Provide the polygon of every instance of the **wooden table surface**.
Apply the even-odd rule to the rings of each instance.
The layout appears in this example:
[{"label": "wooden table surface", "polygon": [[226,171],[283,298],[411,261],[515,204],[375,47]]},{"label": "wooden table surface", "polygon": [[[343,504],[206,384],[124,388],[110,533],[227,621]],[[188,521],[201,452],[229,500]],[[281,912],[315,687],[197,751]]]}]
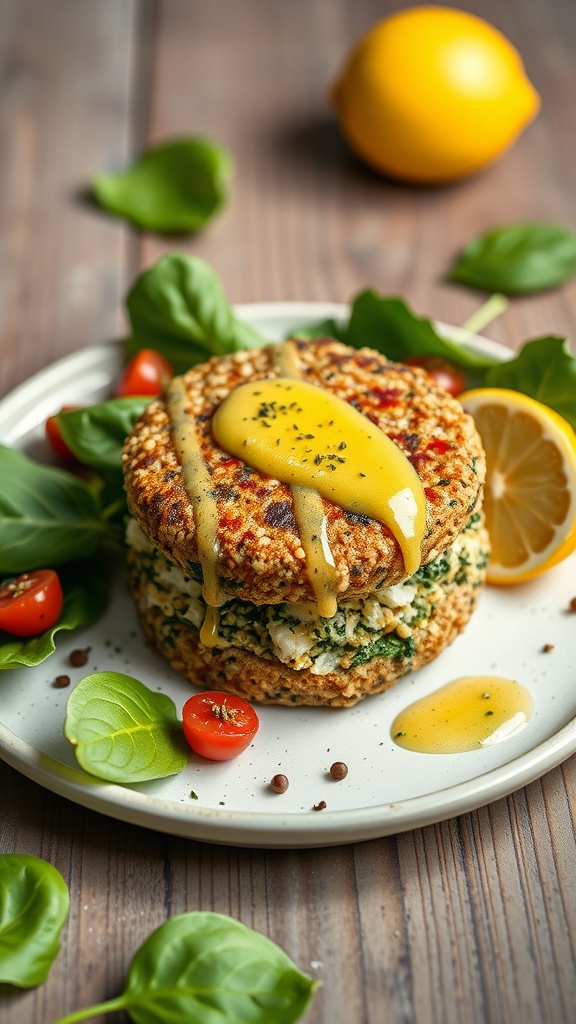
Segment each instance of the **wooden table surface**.
[{"label": "wooden table surface", "polygon": [[[543,101],[542,113],[503,160],[475,178],[448,187],[417,189],[383,180],[359,164],[342,143],[326,101],[326,88],[354,39],[394,5],[382,0],[235,0],[0,0],[0,394],[59,357],[124,331],[123,299],[138,270],[173,248],[202,256],[215,266],[232,301],[346,300],[365,285],[405,296],[416,311],[458,325],[479,305],[478,295],[443,281],[443,273],[462,244],[478,231],[515,220],[542,219],[576,227],[576,22],[572,0],[470,0],[465,7],[489,19],[517,44]],[[456,1024],[570,1022],[576,1021],[576,756],[508,798],[453,820],[391,837],[335,848],[295,851],[246,850],[185,840],[112,820],[51,794],[0,762],[0,851],[36,854],[56,865],[71,887],[71,910],[60,953],[45,985],[22,994],[0,989],[1,1024],[48,1024],[66,1012],[119,994],[131,955],[153,928],[180,911],[200,909],[226,913],[275,939],[301,968],[324,981],[305,1017],[307,1024]],[[138,233],[87,205],[82,194],[95,172],[122,168],[146,144],[184,133],[205,134],[228,146],[236,158],[231,202],[202,234],[176,241]],[[515,300],[486,333],[511,347],[545,332],[576,337],[576,281],[548,293]]]}]

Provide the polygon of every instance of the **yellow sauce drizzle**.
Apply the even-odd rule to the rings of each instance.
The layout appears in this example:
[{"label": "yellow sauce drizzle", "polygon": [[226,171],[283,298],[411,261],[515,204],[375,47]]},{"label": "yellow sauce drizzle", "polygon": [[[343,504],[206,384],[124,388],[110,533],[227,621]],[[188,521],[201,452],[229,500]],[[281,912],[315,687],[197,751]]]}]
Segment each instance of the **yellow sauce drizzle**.
[{"label": "yellow sauce drizzle", "polygon": [[174,446],[182,469],[184,485],[191,501],[196,527],[198,553],[203,575],[202,593],[207,605],[206,615],[200,633],[200,639],[205,646],[213,647],[217,643],[219,615],[217,610],[227,599],[220,586],[217,568],[217,536],[218,522],[217,507],[211,493],[212,483],[203,455],[192,417],[187,410],[188,401],[183,379],[176,377],[171,380],[166,393],[166,404],[171,426]]},{"label": "yellow sauce drizzle", "polygon": [[[305,553],[307,570],[316,599],[318,613],[321,617],[330,618],[337,612],[337,579],[334,559],[329,543],[327,532],[327,522],[321,497],[315,489],[293,484],[291,490],[294,506],[294,512],[302,547]],[[294,346],[288,341],[268,345],[274,366],[279,375],[292,379],[301,379],[301,372],[297,362]]]},{"label": "yellow sauce drizzle", "polygon": [[219,608],[207,603],[204,619],[200,631],[200,639],[202,644],[206,647],[210,648],[216,646],[218,639],[218,630],[220,619]]},{"label": "yellow sauce drizzle", "polygon": [[294,511],[302,547],[305,553],[308,574],[315,594],[319,616],[329,618],[337,613],[337,580],[334,560],[327,537],[327,524],[321,500],[317,492],[311,488],[293,485],[291,489],[294,505]]},{"label": "yellow sauce drizzle", "polygon": [[478,749],[498,743],[516,734],[524,728],[532,714],[533,702],[529,691],[516,681],[496,676],[470,676],[456,679],[409,706],[396,717],[391,728],[391,736],[397,744],[409,750],[424,753],[456,753]]},{"label": "yellow sauce drizzle", "polygon": [[288,377],[278,377],[240,385],[232,391],[217,409],[212,422],[213,433],[220,447],[266,474],[286,484],[314,489],[322,496],[349,511],[365,515],[387,525],[400,545],[407,577],[415,572],[421,562],[421,543],[425,528],[426,500],[420,479],[401,449],[354,407],[318,386]]},{"label": "yellow sauce drizzle", "polygon": [[277,343],[272,343],[268,347],[275,368],[279,376],[288,377],[294,379],[302,379],[302,374],[298,365],[294,347],[289,341]]}]

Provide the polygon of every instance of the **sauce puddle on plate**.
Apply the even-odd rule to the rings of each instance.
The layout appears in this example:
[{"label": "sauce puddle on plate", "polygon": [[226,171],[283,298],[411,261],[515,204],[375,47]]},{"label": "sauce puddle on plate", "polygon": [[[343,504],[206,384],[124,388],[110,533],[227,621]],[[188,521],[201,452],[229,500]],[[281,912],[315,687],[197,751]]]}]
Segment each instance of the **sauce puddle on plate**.
[{"label": "sauce puddle on plate", "polygon": [[409,706],[397,715],[392,725],[391,736],[398,745],[415,752],[449,754],[478,749],[498,743],[516,734],[525,727],[532,714],[533,702],[529,691],[516,681],[496,676],[468,676],[454,680]]}]

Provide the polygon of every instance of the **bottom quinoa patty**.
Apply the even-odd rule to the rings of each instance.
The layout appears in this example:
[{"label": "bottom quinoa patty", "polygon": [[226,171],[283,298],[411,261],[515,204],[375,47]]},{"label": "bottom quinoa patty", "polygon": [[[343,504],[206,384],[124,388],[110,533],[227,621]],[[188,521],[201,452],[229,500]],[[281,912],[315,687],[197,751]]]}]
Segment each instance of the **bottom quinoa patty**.
[{"label": "bottom quinoa patty", "polygon": [[403,583],[339,603],[337,613],[330,619],[319,618],[312,604],[257,605],[238,599],[229,600],[220,611],[217,646],[209,649],[200,642],[199,633],[206,609],[198,581],[188,578],[151,543],[133,521],[127,534],[129,582],[141,624],[147,639],[196,686],[233,692],[255,702],[294,705],[350,706],[368,694],[384,691],[400,677],[432,661],[464,629],[473,611],[484,579],[488,553],[488,541],[481,514],[476,512],[451,547]]}]

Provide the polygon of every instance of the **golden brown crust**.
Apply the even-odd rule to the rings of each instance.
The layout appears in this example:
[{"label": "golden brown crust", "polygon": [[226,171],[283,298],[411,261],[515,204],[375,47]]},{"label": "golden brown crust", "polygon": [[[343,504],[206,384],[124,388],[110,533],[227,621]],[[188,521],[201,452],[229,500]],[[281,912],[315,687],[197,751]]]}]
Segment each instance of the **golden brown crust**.
[{"label": "golden brown crust", "polygon": [[[422,562],[429,562],[450,544],[465,525],[481,493],[485,469],[483,449],[471,418],[464,413],[458,402],[433,385],[422,371],[390,362],[370,349],[354,350],[328,339],[294,343],[303,378],[356,405],[398,444],[415,467],[427,492],[427,528],[422,550]],[[241,383],[275,375],[268,349],[260,349],[218,358],[192,369],[185,376],[190,412],[195,418],[218,509],[218,568],[225,589],[233,595],[256,603],[301,602],[314,599],[296,526],[289,487],[261,475],[219,449],[210,435],[211,415],[233,387]],[[166,406],[161,396],[148,407],[126,442],[123,459],[128,503],[133,516],[153,543],[188,574],[198,577],[198,559],[193,511],[182,482],[180,466],[173,448]],[[383,581],[389,586],[405,577],[401,550],[387,527],[324,501],[329,543],[335,558],[339,595],[367,594]]]},{"label": "golden brown crust", "polygon": [[132,591],[141,625],[148,641],[162,653],[174,668],[188,678],[191,683],[202,688],[221,690],[237,694],[253,702],[289,705],[318,705],[348,708],[367,695],[379,693],[387,689],[405,674],[418,669],[436,658],[466,626],[473,611],[480,591],[481,574],[447,592],[425,624],[415,627],[413,634],[417,654],[409,660],[375,657],[359,666],[318,675],[308,670],[293,670],[275,658],[265,658],[231,646],[222,650],[206,648],[200,643],[198,633],[194,628],[168,620],[161,610],[147,601],[146,588],[138,585],[139,576],[136,571],[132,580]]}]

